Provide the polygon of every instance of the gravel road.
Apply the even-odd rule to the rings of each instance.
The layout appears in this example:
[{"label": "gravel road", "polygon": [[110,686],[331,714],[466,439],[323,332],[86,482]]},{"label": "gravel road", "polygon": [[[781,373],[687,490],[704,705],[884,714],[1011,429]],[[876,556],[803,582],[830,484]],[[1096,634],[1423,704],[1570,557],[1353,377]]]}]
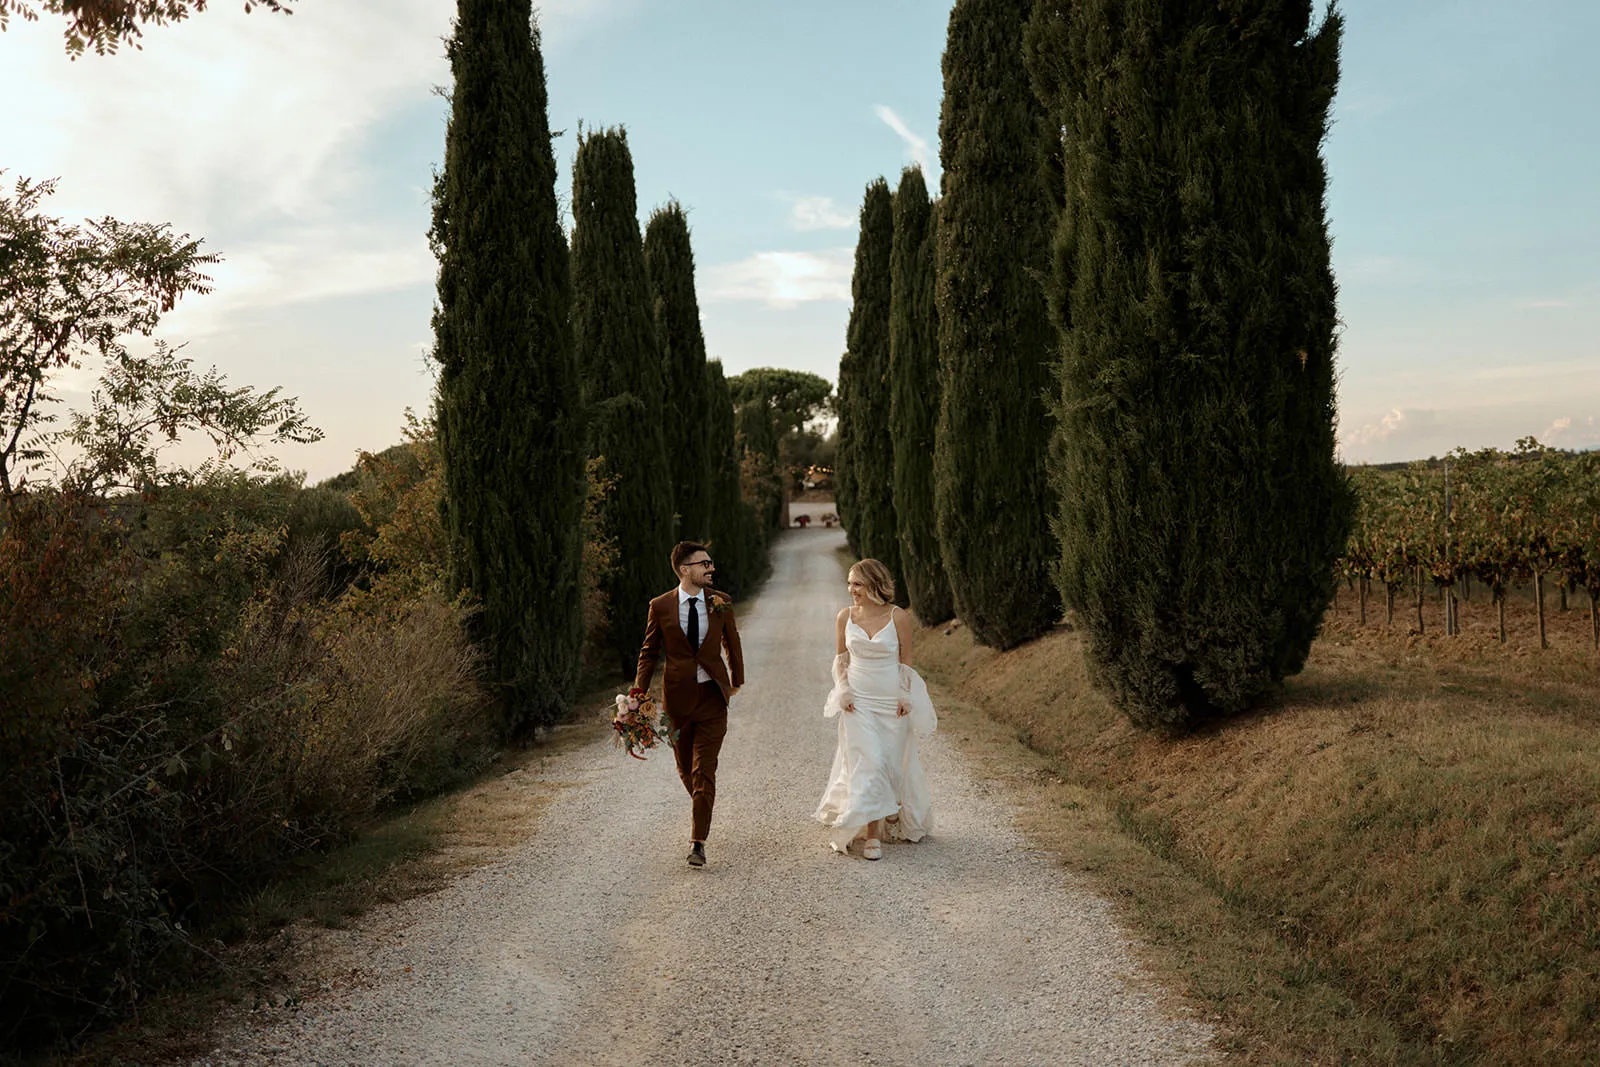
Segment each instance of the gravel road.
[{"label": "gravel road", "polygon": [[819,716],[832,656],[833,616],[845,600],[836,531],[786,532],[774,546],[775,575],[757,603],[740,617],[749,683],[732,706],[706,869],[686,866],[689,804],[665,754],[637,763],[604,742],[572,752],[557,773],[572,783],[549,809],[533,839],[441,892],[381,910],[364,921],[356,941],[360,982],[313,998],[285,1020],[224,1031],[218,1050],[195,1064],[452,1065],[916,1064],[1168,1064],[1206,1061],[1209,1031],[1163,1004],[1139,971],[1106,903],[1083,890],[1011,827],[1004,799],[967,773],[958,754],[937,734],[923,749],[935,799],[938,832],[920,845],[886,845],[881,862],[834,855],[810,815],[829,772],[835,726]]}]

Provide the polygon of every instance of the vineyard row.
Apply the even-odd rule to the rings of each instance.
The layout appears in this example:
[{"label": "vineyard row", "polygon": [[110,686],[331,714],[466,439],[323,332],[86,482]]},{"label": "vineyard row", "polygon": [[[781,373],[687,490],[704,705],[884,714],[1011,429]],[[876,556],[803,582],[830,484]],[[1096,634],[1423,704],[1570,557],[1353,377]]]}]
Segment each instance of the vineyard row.
[{"label": "vineyard row", "polygon": [[1407,590],[1414,597],[1421,628],[1423,595],[1430,584],[1443,594],[1446,634],[1459,633],[1458,594],[1473,582],[1490,592],[1498,611],[1500,641],[1505,642],[1505,598],[1511,589],[1531,585],[1538,613],[1540,645],[1547,648],[1545,592],[1548,585],[1567,593],[1587,592],[1593,645],[1600,648],[1600,452],[1571,453],[1548,448],[1527,437],[1512,451],[1459,449],[1441,460],[1420,461],[1399,469],[1355,467],[1350,475],[1356,498],[1355,519],[1339,574],[1357,588],[1363,622],[1368,589],[1383,588],[1387,616],[1392,622],[1397,596]]}]

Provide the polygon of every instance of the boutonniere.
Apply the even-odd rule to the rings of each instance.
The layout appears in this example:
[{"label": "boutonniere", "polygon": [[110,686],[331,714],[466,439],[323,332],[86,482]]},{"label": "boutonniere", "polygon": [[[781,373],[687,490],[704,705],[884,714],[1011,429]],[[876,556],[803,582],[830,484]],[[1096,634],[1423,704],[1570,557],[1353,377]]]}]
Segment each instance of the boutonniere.
[{"label": "boutonniere", "polygon": [[710,609],[713,614],[720,614],[731,610],[731,600],[720,594],[712,594],[710,600]]}]

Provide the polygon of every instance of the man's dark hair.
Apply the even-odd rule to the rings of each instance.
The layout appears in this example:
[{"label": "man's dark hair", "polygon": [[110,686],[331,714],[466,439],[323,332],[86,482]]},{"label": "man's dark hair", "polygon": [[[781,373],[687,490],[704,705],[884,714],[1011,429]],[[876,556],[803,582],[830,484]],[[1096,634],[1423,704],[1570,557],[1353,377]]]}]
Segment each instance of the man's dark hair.
[{"label": "man's dark hair", "polygon": [[674,572],[690,557],[698,552],[706,552],[709,556],[709,547],[703,543],[691,541],[683,541],[675,545],[671,554],[671,561]]}]

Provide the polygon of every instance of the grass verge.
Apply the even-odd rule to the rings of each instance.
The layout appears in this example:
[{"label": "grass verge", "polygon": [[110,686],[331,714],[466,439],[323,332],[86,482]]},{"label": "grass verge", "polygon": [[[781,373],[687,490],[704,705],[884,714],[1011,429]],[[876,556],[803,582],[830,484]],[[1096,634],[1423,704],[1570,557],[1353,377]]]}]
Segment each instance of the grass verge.
[{"label": "grass verge", "polygon": [[1302,675],[1291,681],[1279,706],[1177,741],[1136,731],[1088,681],[1079,636],[1063,629],[1004,655],[975,645],[962,627],[925,629],[918,637],[918,665],[942,692],[942,725],[977,762],[1015,780],[1024,828],[1123,907],[1159,975],[1214,1016],[1231,1058],[1247,1063],[1551,1064],[1593,1062],[1600,1046],[1600,664],[1578,648],[1542,653],[1353,625],[1335,614]]}]

